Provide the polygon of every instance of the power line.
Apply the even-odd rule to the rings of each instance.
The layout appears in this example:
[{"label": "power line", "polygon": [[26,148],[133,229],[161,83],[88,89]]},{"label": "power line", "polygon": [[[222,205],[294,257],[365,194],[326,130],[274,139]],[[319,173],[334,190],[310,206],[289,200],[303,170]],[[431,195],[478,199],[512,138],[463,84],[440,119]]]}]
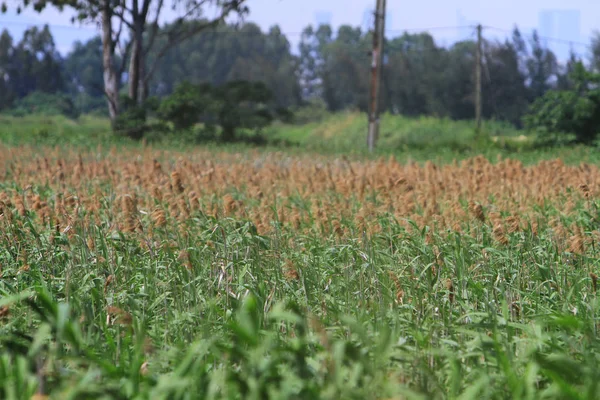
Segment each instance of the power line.
[{"label": "power line", "polygon": [[[43,26],[47,25],[51,28],[55,28],[79,30],[79,29],[96,30],[96,28],[89,26],[80,26],[39,22],[27,22],[21,21],[0,19],[0,24],[5,24],[25,26],[37,26],[39,25]],[[434,27],[420,28],[392,29],[385,29],[386,34],[387,33],[422,32],[433,31],[468,29],[474,28],[476,26],[432,26]],[[303,34],[303,32],[294,31],[296,32],[282,32],[283,35],[290,36],[299,36]],[[241,33],[238,31],[214,31],[214,33],[224,34],[237,33]]]},{"label": "power line", "polygon": [[[47,26],[54,29],[78,30],[95,31],[99,30],[91,25],[86,26],[82,25],[70,25],[39,22],[28,22],[12,20],[0,19],[0,25],[6,24],[29,27],[36,26]],[[473,29],[473,34],[477,25],[464,25],[460,26],[436,26],[420,28],[392,29],[386,29],[385,34],[393,34],[415,32],[446,31],[451,30],[456,30]],[[563,44],[585,47],[589,48],[592,45],[583,42],[538,35],[539,38],[546,41]],[[255,34],[259,35],[267,33],[262,31],[254,33],[238,31],[239,30],[227,31],[220,31],[212,30],[210,34],[244,34],[248,35]],[[486,25],[481,27],[484,29],[496,31],[508,34],[512,34],[513,30]],[[291,32],[281,32],[282,35],[289,37],[295,37],[302,36],[304,32],[293,31]]]},{"label": "power line", "polygon": [[[0,25],[5,24],[29,27],[34,26],[47,26],[51,28],[63,29],[97,31],[97,28],[90,26],[81,26],[58,24],[39,22],[33,22],[13,21],[0,19]],[[464,26],[450,27],[434,26],[436,27],[422,28],[392,29],[386,29],[385,34],[392,34],[412,32],[425,32],[432,31],[453,30],[473,28],[472,26]],[[253,33],[234,30],[232,31],[210,31],[211,33],[218,34],[244,34],[249,35]],[[305,33],[296,31],[294,32],[280,32],[285,36],[294,37],[301,36]],[[263,31],[259,32],[256,32],[257,35],[268,33]]]},{"label": "power line", "polygon": [[418,28],[396,29],[397,30],[389,29],[385,31],[387,32],[393,33],[412,32],[417,31],[421,32],[432,31],[453,30],[466,29],[471,29],[476,27],[473,25],[469,25],[467,26],[437,26],[426,28]]},{"label": "power line", "polygon": [[43,22],[29,22],[9,20],[0,19],[0,25],[6,24],[9,25],[13,25],[29,27],[36,26],[46,26],[46,25],[50,28],[64,29],[77,30],[92,30],[96,31],[97,29],[91,26],[82,26],[59,24],[51,24]]},{"label": "power line", "polygon": [[[538,35],[538,38],[548,41],[558,43],[565,44],[582,46],[586,47],[590,47],[590,45],[591,44],[582,42],[564,39],[550,37]],[[514,31],[505,29],[489,26],[485,26],[482,28],[498,31],[500,32],[512,34],[512,32]]]}]

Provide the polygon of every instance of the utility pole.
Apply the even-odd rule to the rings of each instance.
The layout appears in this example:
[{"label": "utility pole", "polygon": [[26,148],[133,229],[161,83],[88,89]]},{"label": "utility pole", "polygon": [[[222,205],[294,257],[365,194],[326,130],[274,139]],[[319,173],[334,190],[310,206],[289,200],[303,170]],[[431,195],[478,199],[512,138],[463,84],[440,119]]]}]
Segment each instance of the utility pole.
[{"label": "utility pole", "polygon": [[482,27],[479,23],[477,26],[477,38],[476,61],[476,77],[475,100],[475,104],[476,128],[476,134],[480,136],[481,130],[482,106],[482,87],[481,83],[482,75]]},{"label": "utility pole", "polygon": [[386,0],[376,0],[375,23],[373,38],[372,62],[371,67],[371,81],[369,118],[369,122],[367,143],[370,153],[374,150],[379,134],[379,99],[381,79],[381,71],[383,56],[384,33],[385,27],[385,18]]}]

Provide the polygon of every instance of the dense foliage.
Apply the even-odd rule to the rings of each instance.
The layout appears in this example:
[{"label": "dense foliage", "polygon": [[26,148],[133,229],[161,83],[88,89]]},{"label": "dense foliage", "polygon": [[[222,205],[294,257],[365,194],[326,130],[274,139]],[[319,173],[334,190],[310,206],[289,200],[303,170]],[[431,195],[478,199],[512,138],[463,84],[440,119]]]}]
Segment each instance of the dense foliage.
[{"label": "dense foliage", "polygon": [[[354,109],[367,110],[371,34],[349,26],[341,26],[336,33],[328,26],[308,27],[303,31],[297,55],[292,50],[288,40],[277,26],[264,33],[256,24],[247,23],[239,27],[224,25],[201,32],[176,46],[166,47],[168,35],[156,35],[154,48],[166,48],[165,52],[148,51],[146,62],[154,68],[148,87],[148,95],[162,98],[173,94],[178,86],[185,82],[198,85],[204,83],[217,87],[231,81],[262,82],[272,93],[275,106],[285,108],[321,104],[331,111]],[[468,40],[459,42],[448,48],[439,46],[428,33],[406,34],[386,40],[386,61],[383,74],[382,110],[412,116],[428,115],[456,119],[469,119],[473,117],[474,67],[475,42]],[[31,28],[17,44],[6,31],[0,37],[0,69],[6,78],[0,82],[0,109],[14,107],[16,101],[32,92],[67,93],[81,113],[106,108],[102,84],[101,38],[77,44],[66,57],[61,57],[56,50],[48,29]],[[573,83],[569,76],[578,60],[575,56],[564,65],[559,64],[552,52],[544,47],[536,33],[528,40],[516,28],[511,37],[503,42],[485,41],[484,46],[483,117],[507,121],[519,127],[530,104],[551,90],[570,90]],[[598,68],[600,52],[594,50],[588,68]],[[127,92],[128,82],[125,75],[120,83],[123,94]],[[596,36],[591,48],[598,48],[600,39]],[[171,25],[165,25],[161,30],[168,32]],[[114,62],[127,66],[117,57]]]},{"label": "dense foliage", "polygon": [[62,115],[75,118],[79,115],[79,111],[75,105],[74,105],[71,97],[64,93],[57,93],[37,92],[31,92],[31,93],[15,102],[13,110],[13,114],[18,115],[36,114],[41,115]]},{"label": "dense foliage", "polygon": [[283,118],[290,115],[287,110],[273,107],[273,93],[263,82],[252,82],[240,80],[227,82],[220,86],[214,87],[208,84],[195,85],[185,81],[177,87],[172,95],[166,97],[161,103],[158,110],[159,117],[165,121],[172,123],[177,131],[188,130],[198,123],[203,123],[206,132],[214,132],[217,124],[221,129],[221,141],[229,142],[236,140],[236,131],[241,128],[258,131],[267,126],[277,117]]},{"label": "dense foliage", "polygon": [[547,92],[533,103],[530,114],[525,119],[528,127],[539,130],[545,138],[558,134],[569,134],[574,135],[576,140],[588,144],[595,140],[600,132],[600,74],[588,72],[581,63],[577,63],[569,77],[572,82],[572,88]]}]

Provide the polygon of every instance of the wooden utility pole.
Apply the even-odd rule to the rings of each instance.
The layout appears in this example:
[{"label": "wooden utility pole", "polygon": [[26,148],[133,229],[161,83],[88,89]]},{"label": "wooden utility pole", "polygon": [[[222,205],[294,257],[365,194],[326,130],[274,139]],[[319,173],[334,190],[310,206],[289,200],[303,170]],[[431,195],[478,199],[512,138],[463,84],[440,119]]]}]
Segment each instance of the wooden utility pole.
[{"label": "wooden utility pole", "polygon": [[479,135],[481,131],[482,105],[482,87],[481,83],[482,75],[482,26],[479,24],[477,27],[477,38],[476,61],[476,77],[475,100],[476,131],[477,135]]},{"label": "wooden utility pole", "polygon": [[369,124],[367,142],[368,148],[371,153],[374,149],[379,135],[379,99],[381,79],[381,71],[383,56],[383,51],[385,24],[385,18],[386,0],[377,0],[376,4],[375,19],[375,24],[373,36],[372,65],[371,63],[371,83],[369,109]]}]

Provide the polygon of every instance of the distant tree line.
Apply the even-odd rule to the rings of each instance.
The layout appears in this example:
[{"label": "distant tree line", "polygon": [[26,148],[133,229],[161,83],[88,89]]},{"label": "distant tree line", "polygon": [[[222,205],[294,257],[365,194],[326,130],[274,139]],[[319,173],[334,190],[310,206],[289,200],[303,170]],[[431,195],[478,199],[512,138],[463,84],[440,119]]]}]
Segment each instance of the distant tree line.
[{"label": "distant tree line", "polygon": [[[292,51],[290,42],[276,25],[264,33],[256,24],[247,23],[240,26],[220,25],[213,29],[204,30],[178,45],[168,46],[168,34],[143,39],[155,41],[143,61],[154,68],[147,85],[148,98],[163,99],[173,94],[182,83],[201,86],[221,87],[229,82],[261,82],[270,93],[274,109],[294,109],[305,106],[322,107],[332,112],[351,109],[366,111],[368,104],[371,33],[352,26],[341,26],[336,33],[327,25],[308,27],[303,31],[297,53]],[[5,30],[0,36],[0,110],[17,110],[21,112],[40,112],[49,107],[70,115],[90,112],[107,113],[103,77],[102,42],[100,36],[83,43],[77,42],[66,57],[60,56],[48,27],[41,28],[28,29],[18,42]],[[386,40],[381,105],[383,111],[412,116],[428,115],[458,119],[474,118],[474,78],[476,42],[470,40],[459,42],[447,48],[438,45],[429,33],[406,34]],[[574,53],[566,63],[559,63],[552,51],[545,47],[537,34],[525,38],[516,27],[511,36],[503,41],[485,41],[483,48],[483,117],[504,120],[521,127],[528,108],[551,90],[574,90],[578,83],[572,78],[577,65],[584,65],[588,72],[600,72],[600,35],[594,37],[589,59],[582,61]],[[129,89],[128,74],[123,73],[118,83],[120,93],[126,95]],[[55,96],[59,101],[48,103],[48,96]],[[159,29],[167,31],[173,28],[167,25]],[[121,64],[117,56],[113,62]],[[159,54],[157,49],[166,49]]]}]

